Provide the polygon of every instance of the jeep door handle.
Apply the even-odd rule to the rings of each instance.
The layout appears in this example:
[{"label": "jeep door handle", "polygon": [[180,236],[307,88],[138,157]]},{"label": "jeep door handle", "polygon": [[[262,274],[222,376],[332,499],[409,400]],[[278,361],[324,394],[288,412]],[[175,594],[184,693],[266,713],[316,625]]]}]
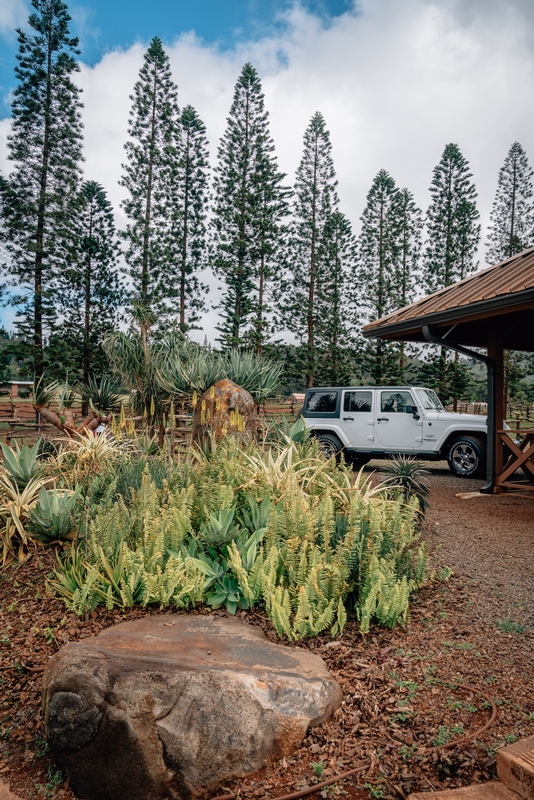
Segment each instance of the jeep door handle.
[{"label": "jeep door handle", "polygon": [[354,418],[350,417],[344,417],[343,420],[346,421],[354,421]]},{"label": "jeep door handle", "polygon": [[377,418],[377,419],[378,422],[387,421],[385,422],[389,421],[389,418]]}]

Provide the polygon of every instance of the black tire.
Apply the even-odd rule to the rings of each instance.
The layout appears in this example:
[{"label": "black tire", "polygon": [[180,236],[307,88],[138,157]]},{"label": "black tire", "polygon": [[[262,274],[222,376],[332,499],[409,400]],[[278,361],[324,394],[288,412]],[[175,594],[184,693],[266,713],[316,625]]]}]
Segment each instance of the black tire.
[{"label": "black tire", "polygon": [[486,446],[484,442],[475,437],[464,435],[466,436],[460,436],[452,441],[448,450],[447,459],[450,468],[453,473],[459,477],[466,478],[472,478],[481,477],[485,474],[486,466]]},{"label": "black tire", "polygon": [[318,434],[317,437],[320,448],[328,458],[335,457],[336,462],[339,462],[343,447],[339,439],[335,435],[325,434]]}]

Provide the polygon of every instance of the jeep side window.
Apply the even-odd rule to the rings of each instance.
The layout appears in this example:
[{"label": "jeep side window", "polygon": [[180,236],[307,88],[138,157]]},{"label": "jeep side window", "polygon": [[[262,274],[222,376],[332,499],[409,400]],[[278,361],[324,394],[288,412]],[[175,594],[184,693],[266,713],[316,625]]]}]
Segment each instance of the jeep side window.
[{"label": "jeep side window", "polygon": [[372,408],[372,393],[369,391],[346,391],[344,397],[344,405],[343,410],[346,412],[371,412]]},{"label": "jeep side window", "polygon": [[306,411],[314,413],[333,413],[336,411],[337,401],[337,392],[313,391],[308,394]]},{"label": "jeep side window", "polygon": [[381,394],[381,412],[386,413],[405,413],[407,406],[412,406],[413,402],[412,396],[409,392],[397,391],[383,391]]}]

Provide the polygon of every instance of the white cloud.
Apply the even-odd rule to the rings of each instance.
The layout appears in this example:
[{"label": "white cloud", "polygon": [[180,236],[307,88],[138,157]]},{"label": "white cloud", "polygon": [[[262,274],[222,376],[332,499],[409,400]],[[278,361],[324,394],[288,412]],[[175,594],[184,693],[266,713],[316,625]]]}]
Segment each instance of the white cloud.
[{"label": "white cloud", "polygon": [[[519,139],[534,163],[534,128],[532,124],[534,53],[529,35],[534,19],[534,6],[530,0],[360,0],[357,13],[347,12],[326,26],[297,5],[287,14],[285,31],[256,42],[238,45],[234,51],[221,52],[187,33],[168,47],[181,105],[192,103],[205,121],[213,155],[224,128],[237,76],[245,60],[251,60],[260,71],[281,167],[292,181],[301,155],[302,137],[312,113],[321,109],[330,129],[342,208],[357,230],[371,181],[380,167],[388,170],[399,185],[411,188],[421,208],[426,209],[432,172],[447,142],[457,142],[469,161],[478,190],[484,229],[487,224],[499,169],[512,142]],[[86,175],[103,183],[117,209],[124,192],[118,185],[128,122],[129,97],[142,61],[144,46],[137,44],[125,51],[112,51],[93,67],[83,66],[79,79],[85,94]],[[0,168],[4,169],[6,124],[0,122]],[[213,338],[213,313],[204,326],[209,337]],[[118,224],[123,224],[122,214],[118,211]]]},{"label": "white cloud", "polygon": [[0,4],[0,35],[13,35],[13,29],[22,25],[27,18],[28,14],[26,2],[23,0],[3,0]]}]

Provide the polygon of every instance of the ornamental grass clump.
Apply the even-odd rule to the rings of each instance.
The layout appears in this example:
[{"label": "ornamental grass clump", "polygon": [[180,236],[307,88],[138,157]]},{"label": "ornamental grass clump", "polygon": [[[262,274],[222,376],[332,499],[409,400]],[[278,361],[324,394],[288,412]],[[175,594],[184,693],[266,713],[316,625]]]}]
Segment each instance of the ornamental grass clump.
[{"label": "ornamental grass clump", "polygon": [[329,629],[333,635],[342,632],[349,612],[356,614],[363,634],[367,632],[372,621],[391,627],[407,618],[410,594],[424,584],[426,573],[426,550],[417,532],[418,498],[390,497],[384,488],[372,488],[359,476],[325,458],[314,439],[288,437],[278,446],[241,445],[231,438],[220,440],[208,452],[192,449],[176,464],[159,458],[146,458],[140,478],[136,470],[134,486],[125,491],[125,474],[134,468],[128,452],[108,463],[94,482],[86,532],[59,561],[50,588],[63,596],[68,607],[80,614],[104,604],[107,608],[155,605],[188,609],[202,602],[235,613],[238,608],[263,607],[280,635],[294,641]]}]

